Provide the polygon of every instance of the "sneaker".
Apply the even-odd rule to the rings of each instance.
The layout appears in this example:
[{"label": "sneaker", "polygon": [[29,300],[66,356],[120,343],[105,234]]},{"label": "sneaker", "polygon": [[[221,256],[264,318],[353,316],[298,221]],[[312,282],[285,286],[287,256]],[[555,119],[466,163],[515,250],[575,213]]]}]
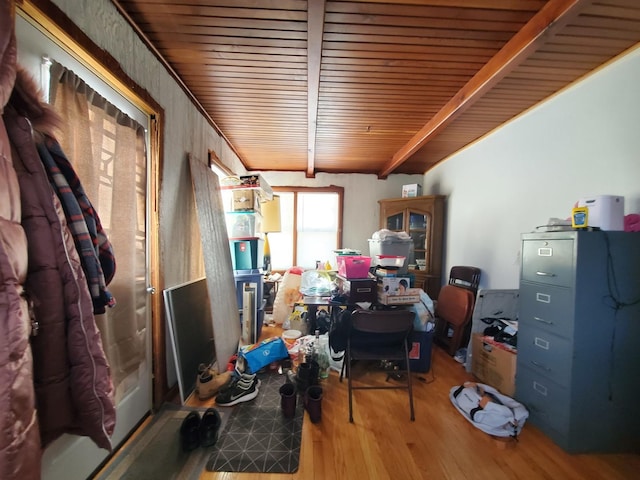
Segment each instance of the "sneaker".
[{"label": "sneaker", "polygon": [[198,396],[200,400],[205,400],[214,396],[223,388],[231,382],[232,375],[231,372],[226,371],[221,374],[215,374],[207,373],[200,377],[201,382],[198,391]]},{"label": "sneaker", "polygon": [[231,381],[222,388],[220,389],[220,393],[233,388],[237,385],[240,384],[246,387],[250,386],[252,383],[256,383],[256,389],[258,390],[261,384],[260,379],[254,374],[248,374],[244,373],[240,374],[237,370],[233,372]]},{"label": "sneaker", "polygon": [[252,400],[258,396],[258,379],[254,378],[251,382],[244,382],[241,378],[231,387],[220,393],[216,398],[216,403],[220,406],[231,406]]},{"label": "sneaker", "polygon": [[256,389],[260,389],[259,388],[261,384],[261,380],[254,374],[250,374],[243,373],[240,377],[239,382],[245,384],[255,383],[256,385]]}]

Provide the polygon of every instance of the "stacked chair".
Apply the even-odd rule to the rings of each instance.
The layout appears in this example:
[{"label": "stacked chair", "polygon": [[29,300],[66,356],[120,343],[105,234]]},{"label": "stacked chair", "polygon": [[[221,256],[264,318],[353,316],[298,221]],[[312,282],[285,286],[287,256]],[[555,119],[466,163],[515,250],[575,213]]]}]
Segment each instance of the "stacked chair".
[{"label": "stacked chair", "polygon": [[451,268],[448,284],[442,287],[437,300],[435,310],[436,324],[434,334],[434,341],[441,346],[452,356],[462,347],[468,344],[471,328],[471,321],[481,272],[479,268],[468,266],[455,266]]}]

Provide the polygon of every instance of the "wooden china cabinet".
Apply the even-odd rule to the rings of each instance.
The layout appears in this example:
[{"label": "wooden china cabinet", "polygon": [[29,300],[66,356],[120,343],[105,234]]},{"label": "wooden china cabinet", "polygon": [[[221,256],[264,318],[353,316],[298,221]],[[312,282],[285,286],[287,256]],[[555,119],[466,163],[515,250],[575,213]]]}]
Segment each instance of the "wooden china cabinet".
[{"label": "wooden china cabinet", "polygon": [[413,254],[409,259],[409,265],[416,265],[415,269],[410,268],[408,272],[415,276],[415,287],[422,287],[433,300],[437,299],[441,285],[443,253],[444,204],[446,196],[442,195],[430,195],[415,197],[379,200],[380,208],[380,228],[395,231],[406,231],[413,240],[414,247]]}]

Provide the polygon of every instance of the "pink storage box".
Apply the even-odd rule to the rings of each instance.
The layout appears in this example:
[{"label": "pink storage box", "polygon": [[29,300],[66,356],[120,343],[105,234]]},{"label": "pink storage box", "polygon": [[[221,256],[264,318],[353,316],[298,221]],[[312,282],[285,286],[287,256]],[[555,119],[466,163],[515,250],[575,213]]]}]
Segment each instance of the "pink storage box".
[{"label": "pink storage box", "polygon": [[371,257],[367,256],[337,256],[338,270],[338,275],[348,279],[360,279],[367,278],[371,262]]}]

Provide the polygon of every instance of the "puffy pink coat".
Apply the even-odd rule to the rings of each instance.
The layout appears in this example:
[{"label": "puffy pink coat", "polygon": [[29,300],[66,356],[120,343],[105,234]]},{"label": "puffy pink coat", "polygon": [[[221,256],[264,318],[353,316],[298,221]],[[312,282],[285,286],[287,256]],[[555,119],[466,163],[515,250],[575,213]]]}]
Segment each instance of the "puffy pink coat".
[{"label": "puffy pink coat", "polygon": [[16,82],[10,101],[5,109],[4,120],[13,149],[13,161],[20,186],[22,211],[22,222],[28,241],[29,268],[25,286],[28,297],[33,303],[33,311],[38,330],[31,338],[34,360],[34,380],[42,446],[46,446],[62,434],[69,433],[88,436],[101,448],[111,449],[110,437],[115,427],[115,409],[110,371],[93,313],[93,305],[79,256],[67,224],[61,204],[50,184],[35,144],[43,140],[40,131],[51,135],[58,118],[39,98],[37,87],[26,73],[18,69]]},{"label": "puffy pink coat", "polygon": [[[21,223],[21,209],[18,182],[13,168],[11,150],[3,120],[0,115],[0,431],[0,478],[5,479],[35,480],[40,478],[41,452],[32,378],[32,357],[29,343],[30,325],[29,314],[23,288],[27,271],[27,241]],[[8,101],[15,82],[16,46],[9,0],[0,0],[0,114]]]},{"label": "puffy pink coat", "polygon": [[38,130],[50,133],[57,117],[39,100],[37,90],[30,78],[16,68],[16,48],[10,0],[0,0],[0,383],[0,480],[28,480],[40,478],[42,448],[63,433],[73,433],[90,437],[100,448],[111,449],[110,437],[115,427],[115,410],[110,372],[93,314],[93,306],[78,254],[67,226],[62,208],[49,183],[36,149]]}]

